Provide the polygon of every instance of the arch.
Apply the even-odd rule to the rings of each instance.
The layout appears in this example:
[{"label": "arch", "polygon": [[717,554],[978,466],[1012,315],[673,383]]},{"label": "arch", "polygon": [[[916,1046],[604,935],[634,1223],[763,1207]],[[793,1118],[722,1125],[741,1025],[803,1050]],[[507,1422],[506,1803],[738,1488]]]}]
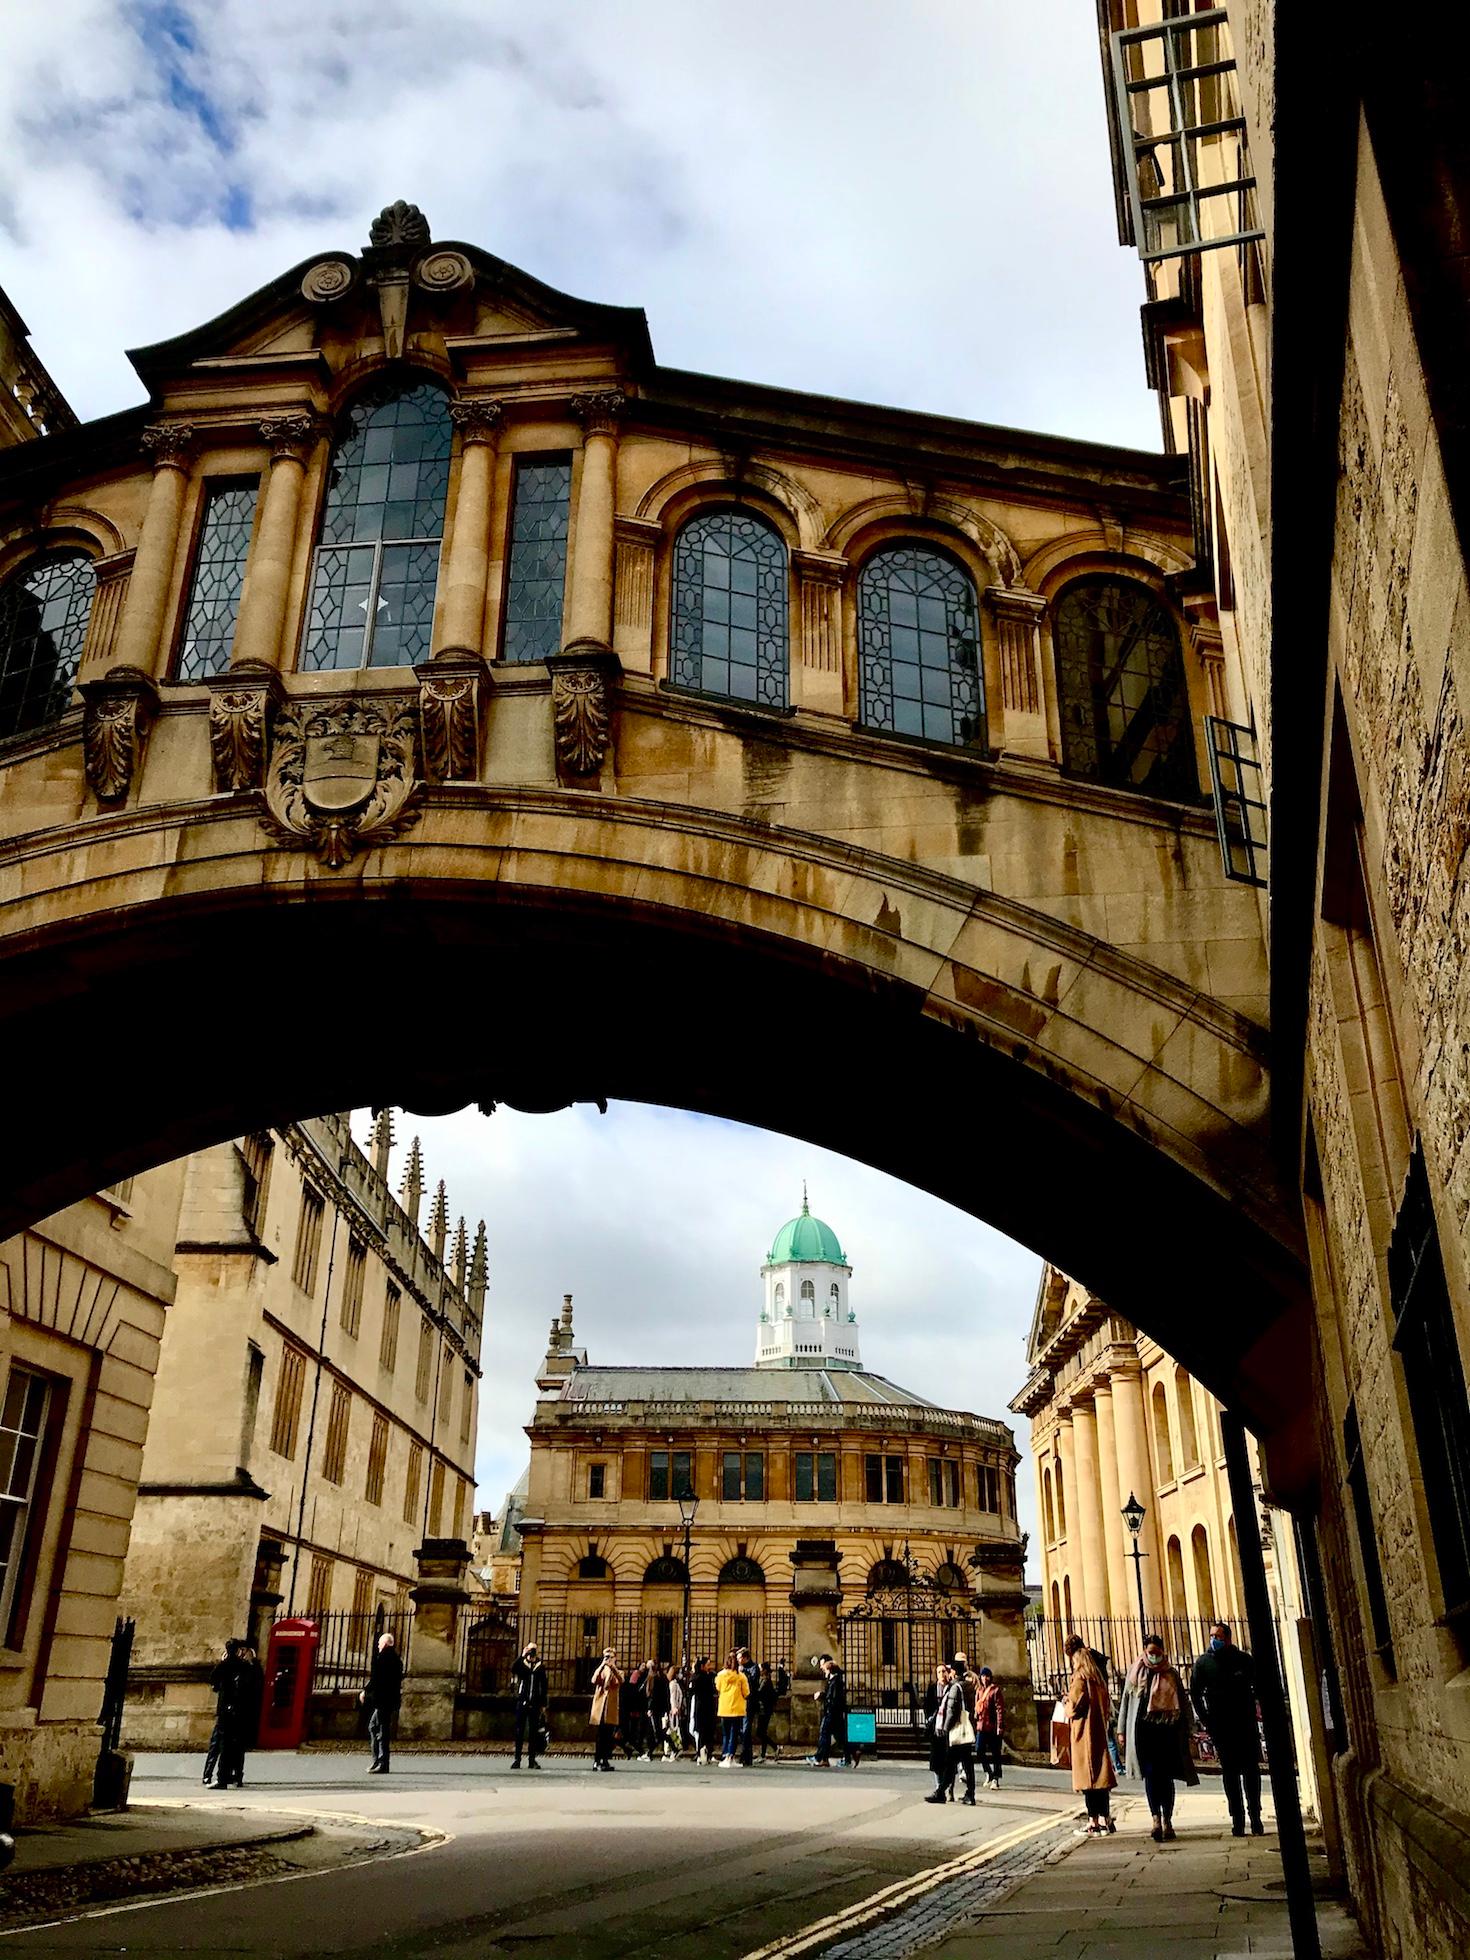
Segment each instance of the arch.
[{"label": "arch", "polygon": [[744,459],[714,458],[688,463],[665,474],[643,494],[635,515],[646,520],[667,521],[673,514],[685,515],[679,506],[696,500],[689,494],[699,490],[698,502],[702,507],[710,496],[741,499],[750,489],[762,494],[787,515],[800,549],[816,549],[821,541],[822,511],[816,499],[801,481],[768,464]]},{"label": "arch", "polygon": [[1059,1456],[1054,1462],[1054,1489],[1058,1538],[1065,1538],[1067,1532],[1066,1507],[1063,1466]]},{"label": "arch", "polygon": [[774,1305],[778,1315],[785,1304],[785,1290],[784,1283],[777,1282],[774,1291]]},{"label": "arch", "polygon": [[1171,1535],[1167,1541],[1166,1560],[1169,1607],[1171,1615],[1177,1620],[1183,1621],[1188,1618],[1189,1610],[1181,1543],[1178,1535]]},{"label": "arch", "polygon": [[448,397],[437,382],[416,374],[405,380],[383,380],[354,398],[334,444],[313,567],[298,666],[304,671],[410,665],[428,656],[444,530],[452,436]]},{"label": "arch", "polygon": [[941,537],[946,530],[968,541],[989,567],[997,584],[1016,587],[1022,583],[1021,562],[1012,540],[999,525],[975,509],[950,498],[932,495],[915,497],[895,492],[870,498],[843,511],[828,528],[821,541],[823,549],[849,555],[865,532],[896,523]]},{"label": "arch", "polygon": [[1191,1548],[1197,1610],[1202,1620],[1213,1621],[1216,1616],[1215,1594],[1207,1532],[1203,1523],[1196,1523],[1191,1533]]},{"label": "arch", "polygon": [[815,1286],[811,1280],[805,1280],[800,1283],[799,1294],[803,1319],[815,1316]]},{"label": "arch", "polygon": [[718,1575],[718,1584],[723,1587],[744,1586],[766,1587],[766,1574],[758,1561],[746,1555],[737,1555],[726,1560]]},{"label": "arch", "polygon": [[1173,801],[1198,802],[1200,794],[1192,717],[1181,639],[1171,611],[1150,586],[1135,578],[1103,574],[1077,578],[1061,590],[1054,607],[1053,628],[1064,768],[1070,774]]},{"label": "arch", "polygon": [[748,508],[725,507],[697,512],[682,524],[674,540],[669,646],[669,682],[674,686],[772,708],[786,707],[790,672],[789,576],[786,545],[771,520]]},{"label": "arch", "polygon": [[613,1577],[612,1571],[606,1559],[597,1553],[590,1551],[579,1559],[576,1576],[580,1580],[589,1581],[608,1580]]},{"label": "arch", "polygon": [[1053,1580],[1051,1587],[1052,1615],[1053,1619],[1060,1622],[1062,1618],[1062,1599],[1060,1587],[1057,1581]]},{"label": "arch", "polygon": [[18,567],[0,588],[0,738],[26,733],[58,718],[69,706],[90,619],[96,583],[90,557],[78,547],[63,547],[44,552]]},{"label": "arch", "polygon": [[665,1552],[649,1562],[642,1576],[642,1583],[645,1587],[667,1585],[683,1587],[688,1578],[688,1570],[682,1557]]},{"label": "arch", "polygon": [[1072,1590],[1070,1583],[1070,1575],[1064,1575],[1063,1588],[1064,1615],[1066,1624],[1070,1628],[1073,1624]]},{"label": "arch", "polygon": [[1052,597],[1072,576],[1095,571],[1135,571],[1161,579],[1193,568],[1192,554],[1176,542],[1154,533],[1112,527],[1106,530],[1101,527],[1082,528],[1049,539],[1026,558],[1021,576],[1028,587]]},{"label": "arch", "polygon": [[858,581],[859,716],[865,724],[882,730],[960,746],[984,745],[986,737],[984,685],[977,596],[970,574],[950,553],[910,540],[882,545],[865,560]]},{"label": "arch", "polygon": [[1171,1484],[1176,1477],[1165,1386],[1162,1382],[1155,1382],[1150,1395],[1155,1452],[1156,1480],[1160,1487]]},{"label": "arch", "polygon": [[964,1571],[951,1559],[947,1559],[936,1568],[932,1578],[933,1585],[939,1590],[950,1593],[965,1593],[971,1590],[970,1581]]},{"label": "arch", "polygon": [[1053,1502],[1051,1470],[1049,1466],[1043,1470],[1043,1510],[1047,1543],[1055,1542],[1057,1534],[1055,1528],[1055,1518]]},{"label": "arch", "polygon": [[1174,1378],[1179,1417],[1181,1473],[1200,1468],[1202,1460],[1199,1445],[1195,1410],[1193,1385],[1189,1375],[1182,1365],[1176,1365]]},{"label": "arch", "polygon": [[897,1559],[885,1557],[876,1560],[870,1568],[867,1576],[866,1587],[869,1594],[880,1591],[907,1589],[910,1583],[910,1575],[905,1565]]}]

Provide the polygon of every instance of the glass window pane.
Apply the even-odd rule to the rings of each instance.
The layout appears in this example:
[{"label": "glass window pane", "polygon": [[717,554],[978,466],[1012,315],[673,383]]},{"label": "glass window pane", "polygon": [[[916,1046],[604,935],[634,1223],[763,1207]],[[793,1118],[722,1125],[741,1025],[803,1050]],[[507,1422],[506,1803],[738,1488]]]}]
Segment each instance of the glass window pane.
[{"label": "glass window pane", "polygon": [[763,1456],[759,1453],[747,1453],[745,1457],[745,1497],[747,1501],[756,1502],[763,1501]]},{"label": "glass window pane", "polygon": [[1178,634],[1167,606],[1147,587],[1134,580],[1100,577],[1075,581],[1057,602],[1054,624],[1065,767],[1071,773],[1122,788],[1180,801],[1197,801],[1200,792],[1186,680]]},{"label": "glass window pane", "polygon": [[175,675],[181,681],[199,681],[221,672],[229,665],[257,502],[258,478],[214,483],[207,488],[193,577]]},{"label": "glass window pane", "polygon": [[825,1502],[835,1501],[837,1493],[836,1486],[836,1454],[831,1452],[820,1452],[818,1459],[818,1499]]},{"label": "glass window pane", "polygon": [[983,694],[978,661],[978,612],[974,585],[962,566],[944,554],[918,545],[900,545],[879,551],[866,563],[859,583],[858,610],[860,715],[869,727],[954,745],[970,745],[984,740]]},{"label": "glass window pane", "polygon": [[739,1501],[741,1496],[741,1458],[738,1453],[728,1452],[723,1455],[723,1482],[722,1493],[724,1501]]},{"label": "glass window pane", "polygon": [[511,516],[502,657],[514,663],[541,660],[560,649],[569,518],[571,462],[566,456],[547,459],[517,459]]},{"label": "glass window pane", "polygon": [[0,738],[38,727],[60,716],[68,707],[87,630],[95,583],[90,561],[82,552],[66,550],[34,561],[16,574],[0,590]]},{"label": "glass window pane", "polygon": [[748,511],[728,510],[701,514],[684,525],[676,542],[671,627],[670,678],[675,685],[777,708],[786,706],[789,656],[788,581],[785,545],[772,526]]},{"label": "glass window pane", "polygon": [[807,1502],[814,1500],[814,1457],[812,1452],[798,1452],[795,1456],[795,1501]]}]

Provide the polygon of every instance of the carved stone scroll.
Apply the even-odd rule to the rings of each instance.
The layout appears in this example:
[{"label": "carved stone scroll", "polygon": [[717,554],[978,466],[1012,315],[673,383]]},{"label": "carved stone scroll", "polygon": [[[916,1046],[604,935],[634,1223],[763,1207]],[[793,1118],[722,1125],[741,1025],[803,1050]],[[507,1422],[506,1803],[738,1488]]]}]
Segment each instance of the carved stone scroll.
[{"label": "carved stone scroll", "polygon": [[259,425],[259,432],[273,458],[286,457],[305,464],[317,441],[329,432],[329,425],[323,418],[305,411],[285,413],[263,419]]},{"label": "carved stone scroll", "polygon": [[338,256],[327,256],[309,267],[302,280],[301,291],[304,298],[310,303],[321,306],[333,304],[342,299],[351,291],[357,277],[357,269],[354,261]]},{"label": "carved stone scroll", "polygon": [[310,848],[327,868],[338,869],[359,851],[384,844],[417,821],[421,789],[415,773],[415,702],[401,696],[288,704],[276,718],[264,788],[266,806],[261,825],[280,842]]},{"label": "carved stone scroll", "polygon": [[181,470],[185,469],[194,444],[196,432],[192,424],[177,422],[166,422],[146,426],[140,437],[141,446],[156,468],[170,467]]},{"label": "carved stone scroll", "polygon": [[83,736],[85,774],[88,785],[101,803],[120,802],[127,796],[142,760],[148,730],[158,710],[159,696],[150,675],[132,666],[115,666],[100,678],[79,684],[84,703]]},{"label": "carved stone scroll", "polygon": [[547,660],[552,680],[553,733],[558,774],[563,781],[579,781],[600,771],[612,739],[612,685],[621,670],[615,653],[594,641],[580,640]]},{"label": "carved stone scroll", "polygon": [[573,417],[580,423],[587,435],[611,434],[627,406],[627,395],[616,387],[603,390],[578,394],[572,398],[570,406]]},{"label": "carved stone scroll", "polygon": [[265,661],[243,659],[210,680],[209,731],[215,790],[219,793],[235,793],[263,787],[271,726],[284,690],[277,670]]},{"label": "carved stone scroll", "polygon": [[447,649],[417,666],[424,777],[429,782],[477,781],[480,773],[484,701],[492,680],[484,658],[469,649]]},{"label": "carved stone scroll", "polygon": [[464,445],[475,443],[494,443],[497,439],[504,415],[503,405],[497,400],[486,398],[456,399],[449,404],[450,419]]}]

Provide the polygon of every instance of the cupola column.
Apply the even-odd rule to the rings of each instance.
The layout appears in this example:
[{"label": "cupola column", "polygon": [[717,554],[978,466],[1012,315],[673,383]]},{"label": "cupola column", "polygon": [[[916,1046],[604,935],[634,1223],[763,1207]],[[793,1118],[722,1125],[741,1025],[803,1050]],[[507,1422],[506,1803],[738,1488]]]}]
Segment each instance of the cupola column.
[{"label": "cupola column", "polygon": [[575,397],[571,409],[584,428],[584,447],[573,546],[565,644],[569,647],[588,640],[604,648],[611,645],[616,487],[617,423],[626,399],[618,389]]},{"label": "cupola column", "polygon": [[316,417],[303,412],[272,417],[260,423],[260,433],[271,454],[259,520],[242,591],[232,661],[257,660],[277,668],[281,665],[282,641],[292,568],[295,557],[303,486],[308,459],[325,429]]},{"label": "cupola column", "polygon": [[459,482],[445,569],[445,598],[441,613],[440,648],[482,653],[490,558],[490,531],[498,433],[503,411],[498,401],[466,400],[451,403],[449,412],[461,442]]},{"label": "cupola column", "polygon": [[113,665],[132,667],[154,676],[162,664],[161,636],[177,551],[194,429],[183,423],[162,423],[143,430],[142,443],[153,464],[154,473],[112,656]]}]

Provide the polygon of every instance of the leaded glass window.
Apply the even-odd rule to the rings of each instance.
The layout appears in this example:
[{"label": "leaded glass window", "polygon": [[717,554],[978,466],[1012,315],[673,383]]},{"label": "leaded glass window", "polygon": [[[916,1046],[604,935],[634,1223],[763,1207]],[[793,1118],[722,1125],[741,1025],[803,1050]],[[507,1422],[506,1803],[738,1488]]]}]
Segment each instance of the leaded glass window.
[{"label": "leaded glass window", "polygon": [[436,386],[422,382],[414,387],[366,396],[355,405],[334,454],[314,572],[301,665],[306,670],[414,664],[428,655],[444,521],[452,432],[446,399]]},{"label": "leaded glass window", "polygon": [[61,715],[68,706],[86,635],[95,583],[91,562],[82,551],[59,551],[32,562],[0,588],[0,738],[43,725]]},{"label": "leaded glass window", "polygon": [[560,650],[569,522],[571,463],[567,456],[520,459],[516,462],[511,519],[502,657],[509,662],[539,661]]},{"label": "leaded glass window", "polygon": [[676,542],[670,677],[674,685],[777,708],[786,706],[789,652],[787,559],[783,540],[769,523],[745,510],[725,510],[698,515],[685,524]]},{"label": "leaded glass window", "polygon": [[1199,783],[1183,656],[1176,627],[1167,606],[1148,587],[1128,579],[1095,576],[1069,585],[1057,602],[1054,626],[1060,700],[1064,764],[1068,772],[1118,787],[1176,800],[1198,800]]},{"label": "leaded glass window", "polygon": [[258,478],[214,483],[208,488],[177,667],[177,680],[196,683],[220,672],[229,664],[257,502]]},{"label": "leaded glass window", "polygon": [[985,725],[977,604],[974,584],[963,568],[948,556],[924,546],[906,544],[880,550],[865,564],[859,584],[858,617],[861,720],[870,727],[953,746],[984,743]]}]

